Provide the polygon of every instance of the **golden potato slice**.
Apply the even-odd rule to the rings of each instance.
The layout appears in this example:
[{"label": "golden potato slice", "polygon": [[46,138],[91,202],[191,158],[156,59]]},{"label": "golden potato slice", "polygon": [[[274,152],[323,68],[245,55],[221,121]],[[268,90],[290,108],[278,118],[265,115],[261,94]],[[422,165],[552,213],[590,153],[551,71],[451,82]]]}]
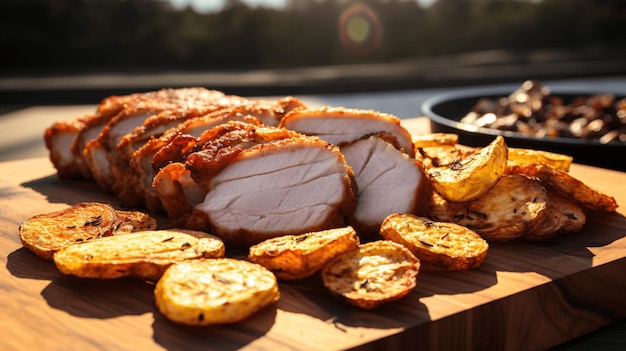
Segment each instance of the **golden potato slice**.
[{"label": "golden potato slice", "polygon": [[362,244],[356,249],[340,254],[326,264],[322,270],[322,277],[325,286],[332,295],[346,303],[365,309],[372,309],[390,301],[399,299],[407,295],[416,285],[416,280],[420,267],[420,261],[404,246],[388,240],[380,240]]},{"label": "golden potato slice", "polygon": [[489,245],[479,234],[463,226],[447,222],[438,222],[424,217],[420,217],[408,214],[394,214],[389,216],[383,221],[380,231],[383,238],[396,242],[405,246],[420,260],[423,269],[429,264],[436,268],[451,271],[457,271],[475,268],[481,265],[487,254]]},{"label": "golden potato slice", "polygon": [[123,277],[136,277],[153,281],[157,280],[170,265],[177,262],[202,258],[212,258],[223,257],[225,252],[224,244],[219,238],[203,232],[195,232],[172,229],[151,231],[136,232],[132,234],[111,236],[66,247],[56,252],[53,257],[55,265],[62,273],[85,278],[113,279]]},{"label": "golden potato slice", "polygon": [[154,291],[156,306],[165,317],[173,322],[195,326],[232,323],[240,321],[252,315],[263,308],[277,301],[280,296],[276,278],[271,272],[262,266],[246,261],[226,258],[194,260],[175,264],[168,269],[157,283]]},{"label": "golden potato slice", "polygon": [[573,157],[568,155],[539,150],[520,148],[514,148],[508,147],[508,160],[520,165],[537,163],[551,166],[566,172],[568,172],[573,161]]},{"label": "golden potato slice", "polygon": [[432,180],[434,189],[443,196],[446,200],[458,202],[465,202],[473,200],[479,197],[491,189],[497,182],[505,171],[507,164],[507,154],[508,150],[503,137],[497,136],[495,140],[487,146],[473,153],[464,159],[453,163],[446,167],[433,168],[428,171],[429,178]]},{"label": "golden potato slice", "polygon": [[20,238],[23,246],[44,259],[51,260],[54,253],[59,250],[68,246],[93,239],[112,235],[115,227],[116,215],[114,208],[106,204],[88,202],[90,203],[80,203],[58,211],[33,216],[22,223],[19,228]]},{"label": "golden potato slice", "polygon": [[444,146],[442,145],[454,146],[458,144],[458,134],[450,133],[430,133],[428,134],[424,134],[412,135],[412,141],[414,145],[415,149],[429,147]]},{"label": "golden potato slice", "polygon": [[146,213],[138,211],[134,211],[116,210],[116,221],[114,227],[114,234],[120,234],[144,231],[156,230],[158,224],[156,219],[150,215]]},{"label": "golden potato slice", "polygon": [[248,257],[251,261],[262,265],[274,273],[280,279],[289,280],[305,278],[312,275],[322,268],[330,259],[343,252],[354,249],[360,244],[356,231],[350,226],[345,227],[296,235],[287,235],[269,239],[250,247]]},{"label": "golden potato slice", "polygon": [[501,178],[493,188],[476,200],[465,203],[451,203],[440,197],[435,196],[432,201],[429,216],[437,221],[452,222],[469,228],[477,232],[480,236],[489,241],[505,241],[520,237],[526,233],[534,230],[548,218],[550,211],[550,201],[547,191],[538,180],[522,175],[506,175]]},{"label": "golden potato slice", "polygon": [[507,173],[514,174],[523,174],[540,179],[547,189],[567,198],[587,209],[608,212],[613,212],[617,210],[618,205],[614,197],[607,195],[575,178],[566,172],[547,165],[534,163],[536,164],[516,165],[507,167]]}]

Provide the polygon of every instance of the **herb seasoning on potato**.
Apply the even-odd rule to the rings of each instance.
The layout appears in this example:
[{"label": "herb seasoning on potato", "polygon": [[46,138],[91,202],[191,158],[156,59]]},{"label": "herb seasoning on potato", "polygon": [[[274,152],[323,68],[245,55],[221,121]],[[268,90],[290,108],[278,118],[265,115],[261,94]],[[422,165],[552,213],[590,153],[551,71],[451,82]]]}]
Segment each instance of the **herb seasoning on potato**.
[{"label": "herb seasoning on potato", "polygon": [[333,257],[343,252],[356,248],[360,242],[356,232],[351,226],[297,235],[288,235],[266,240],[249,248],[249,258],[253,262],[263,265],[271,271],[280,279],[289,280],[305,278],[312,275],[318,271]]},{"label": "herb seasoning on potato", "polygon": [[396,242],[405,246],[421,261],[425,268],[427,263],[436,268],[451,271],[459,271],[478,267],[485,259],[488,249],[488,243],[473,231],[465,227],[453,223],[437,222],[423,217],[419,217],[407,214],[395,214],[387,217],[381,226],[380,234],[386,239]]},{"label": "herb seasoning on potato", "polygon": [[450,201],[461,202],[465,202],[473,200],[485,193],[495,185],[505,171],[508,157],[508,149],[503,137],[498,136],[494,141],[484,148],[476,150],[464,159],[460,160],[444,167],[437,167],[429,169],[428,175],[432,182],[434,189],[446,199]]},{"label": "herb seasoning on potato", "polygon": [[136,277],[152,281],[158,280],[166,269],[173,264],[178,262],[203,258],[216,258],[224,256],[225,248],[223,242],[218,238],[206,233],[180,229],[137,232],[132,234],[111,236],[67,247],[56,252],[53,257],[55,265],[62,273],[84,278],[112,279],[123,277]]},{"label": "herb seasoning on potato", "polygon": [[113,207],[107,204],[95,203],[81,203],[58,211],[36,215],[23,222],[19,228],[22,245],[44,259],[51,260],[55,252],[67,246],[97,238],[113,235],[116,221],[116,213]]},{"label": "herb seasoning on potato", "polygon": [[168,319],[177,323],[195,326],[234,323],[249,317],[263,308],[277,301],[280,296],[276,278],[270,271],[260,265],[246,261],[229,258],[208,259],[194,260],[175,264],[171,266],[157,283],[154,292],[156,305],[160,312]]},{"label": "herb seasoning on potato", "polygon": [[326,264],[322,270],[322,277],[325,286],[331,294],[346,303],[364,309],[372,309],[391,301],[399,299],[405,296],[416,286],[417,278],[420,268],[420,261],[404,246],[388,240],[379,240],[359,245],[356,249],[342,253]]}]

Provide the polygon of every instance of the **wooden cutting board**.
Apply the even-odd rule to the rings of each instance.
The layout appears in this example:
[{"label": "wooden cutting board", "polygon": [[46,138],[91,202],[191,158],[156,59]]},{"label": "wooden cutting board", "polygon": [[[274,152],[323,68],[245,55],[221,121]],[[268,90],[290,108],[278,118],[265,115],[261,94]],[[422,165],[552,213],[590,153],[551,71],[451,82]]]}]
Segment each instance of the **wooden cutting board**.
[{"label": "wooden cutting board", "polygon": [[[301,281],[280,283],[281,298],[275,305],[263,310],[246,321],[232,325],[201,328],[191,328],[174,325],[159,314],[154,305],[153,285],[130,279],[108,280],[86,280],[59,274],[51,262],[43,261],[21,246],[18,233],[19,224],[34,214],[54,211],[82,201],[98,201],[118,205],[114,197],[102,194],[90,181],[65,181],[57,179],[54,169],[45,157],[0,163],[0,258],[4,266],[0,270],[0,311],[0,349],[85,350],[214,350],[249,349],[281,350],[396,349],[476,349],[523,350],[544,349],[567,341],[626,317],[626,280],[622,278],[626,270],[626,173],[573,164],[571,175],[615,197],[622,206],[613,214],[590,213],[584,231],[543,243],[510,242],[492,244],[484,264],[473,271],[449,273],[420,273],[417,288],[405,298],[373,311],[365,311],[344,305],[330,297],[317,275]],[[424,132],[423,118],[403,122],[412,132]]]}]

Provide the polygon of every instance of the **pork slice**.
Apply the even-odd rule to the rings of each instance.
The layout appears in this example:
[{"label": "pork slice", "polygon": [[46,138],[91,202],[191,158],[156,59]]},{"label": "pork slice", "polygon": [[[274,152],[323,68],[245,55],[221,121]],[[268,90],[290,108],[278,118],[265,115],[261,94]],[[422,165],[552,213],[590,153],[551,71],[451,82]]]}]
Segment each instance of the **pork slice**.
[{"label": "pork slice", "polygon": [[[270,127],[262,127],[248,123],[236,121],[230,121],[227,123],[218,125],[201,133],[197,138],[187,134],[179,134],[175,136],[155,153],[152,159],[152,169],[156,173],[152,183],[152,187],[167,214],[171,219],[181,223],[185,222],[186,216],[197,203],[193,199],[198,199],[197,192],[201,189],[203,198],[210,189],[211,178],[247,148],[260,144],[273,142],[302,135],[291,131]],[[193,177],[193,185],[186,181],[189,177]],[[195,194],[191,198],[188,194]]]},{"label": "pork slice", "polygon": [[411,157],[415,157],[415,151],[411,134],[400,124],[400,119],[390,114],[369,110],[363,110],[338,107],[323,107],[313,109],[299,108],[292,111],[284,116],[279,126],[307,135],[314,135],[332,144],[340,146],[363,138],[363,137],[379,133],[386,133],[392,135],[401,149]]},{"label": "pork slice", "polygon": [[316,138],[283,139],[285,140],[255,146],[247,149],[231,160],[228,165],[211,178],[209,191],[202,202],[196,205],[187,222],[187,227],[209,229],[213,233],[221,237],[229,247],[247,247],[269,238],[287,234],[297,234],[343,226],[346,222],[346,218],[352,214],[356,201],[354,181],[352,170],[348,167],[339,149]]},{"label": "pork slice", "polygon": [[184,135],[188,137],[196,138],[200,136],[203,132],[221,124],[224,124],[230,121],[239,121],[251,124],[258,125],[262,124],[259,120],[253,117],[237,113],[233,114],[223,111],[218,111],[207,115],[193,118],[185,121],[166,131],[158,138],[154,138],[149,140],[137,150],[133,154],[129,163],[136,178],[135,184],[146,207],[153,212],[162,212],[165,210],[159,198],[152,185],[156,174],[163,167],[162,165],[174,162],[173,155],[160,155],[160,161],[156,161],[157,166],[153,167],[153,159],[158,152],[169,144],[177,137]]},{"label": "pork slice", "polygon": [[113,162],[111,152],[120,141],[122,137],[130,132],[136,127],[142,124],[146,118],[159,112],[158,110],[146,109],[127,109],[122,111],[108,122],[99,133],[97,138],[87,142],[85,146],[84,152],[92,177],[104,192],[110,193],[111,191],[113,182],[111,172],[111,163]]},{"label": "pork slice", "polygon": [[130,134],[148,122],[148,117],[154,116],[165,111],[175,110],[186,111],[197,109],[202,110],[214,110],[237,104],[243,104],[248,101],[244,97],[224,95],[223,93],[202,88],[185,88],[181,89],[164,89],[159,91],[140,94],[132,94],[125,97],[114,97],[104,100],[110,102],[109,104],[101,103],[98,110],[109,115],[121,105],[121,110],[112,118],[106,124],[96,139],[87,143],[85,153],[94,178],[105,192],[111,192],[114,182],[111,165],[118,162],[115,150],[117,146],[126,135]]},{"label": "pork slice", "polygon": [[187,169],[183,163],[178,162],[174,162],[162,168],[155,176],[153,180],[152,185],[159,200],[159,203],[172,221],[175,226],[184,227],[186,221],[194,206],[203,200],[207,192],[193,181],[191,177],[191,171]]},{"label": "pork slice", "polygon": [[[127,108],[139,107],[147,103],[154,104],[158,103],[162,108],[169,106],[192,105],[201,101],[221,99],[225,96],[222,92],[195,87],[180,89],[163,89],[159,91],[132,94],[123,96],[111,96],[104,99],[98,104],[95,113],[85,116],[55,123],[45,130],[44,140],[49,152],[51,161],[57,170],[59,176],[65,178],[83,178],[88,179],[92,178],[89,162],[86,158],[85,147],[90,141],[95,140],[107,122]],[[100,160],[101,156],[93,156]],[[92,143],[96,147],[99,143]]]},{"label": "pork slice", "polygon": [[109,110],[102,113],[96,113],[83,119],[83,126],[74,140],[70,147],[70,150],[74,159],[75,166],[84,179],[94,179],[87,154],[88,150],[86,146],[90,143],[95,144],[99,135],[107,124],[115,115],[112,114],[114,110]]},{"label": "pork slice", "polygon": [[109,157],[113,162],[109,162],[111,177],[111,189],[114,195],[119,199],[122,206],[131,207],[145,207],[143,192],[141,187],[142,181],[130,163],[133,154],[150,140],[158,138],[166,131],[179,125],[187,120],[219,111],[224,110],[224,107],[217,105],[209,108],[197,109],[179,109],[162,111],[155,115],[149,117],[144,120],[142,125],[135,127],[133,131],[123,136],[120,141],[115,147],[114,152]]},{"label": "pork slice", "polygon": [[432,190],[430,182],[419,163],[382,138],[375,136],[371,136],[345,145],[341,149],[347,163],[353,170],[355,176],[358,192],[358,202],[354,215],[350,218],[350,223],[362,237],[374,237],[379,231],[382,221],[389,215],[398,213],[403,214],[407,213],[425,216],[430,199]]},{"label": "pork slice", "polygon": [[[103,99],[97,106],[95,115],[87,121],[86,126],[80,133],[71,147],[71,151],[76,159],[77,165],[84,178],[88,179],[93,178],[106,192],[110,191],[110,171],[108,165],[108,154],[127,132],[131,131],[143,121],[149,115],[162,111],[184,107],[191,107],[220,99],[226,95],[222,92],[196,87],[191,88],[171,89],[163,89],[156,91],[144,92],[118,96],[114,95]],[[128,115],[135,115],[138,111],[153,111],[134,120]],[[111,128],[116,130],[109,133],[118,135],[108,135]],[[108,123],[121,125],[113,127]]]},{"label": "pork slice", "polygon": [[82,178],[82,174],[71,151],[71,146],[79,135],[80,131],[85,128],[84,120],[89,117],[85,117],[64,121],[54,122],[50,127],[46,128],[44,135],[44,141],[49,154],[49,158],[56,170],[59,177],[71,179],[74,178]]},{"label": "pork slice", "polygon": [[106,115],[96,114],[84,120],[84,127],[79,132],[74,141],[70,147],[70,150],[73,156],[77,168],[84,179],[93,179],[93,178],[87,157],[85,153],[87,143],[93,140],[95,140],[110,118]]},{"label": "pork slice", "polygon": [[[206,102],[198,103],[199,107],[188,108],[189,106],[172,110],[167,110],[145,119],[142,125],[138,126],[131,132],[123,136],[120,141],[115,147],[115,153],[109,156],[116,162],[110,163],[111,185],[112,192],[120,201],[123,206],[132,207],[148,206],[145,198],[149,196],[150,208],[156,211],[162,209],[155,200],[156,195],[150,186],[143,188],[143,184],[151,184],[153,176],[148,179],[142,179],[145,173],[138,174],[130,163],[133,154],[150,139],[158,138],[167,131],[172,130],[169,135],[176,131],[196,136],[202,132],[197,129],[201,124],[196,121],[187,124],[183,122],[193,118],[199,118],[206,121],[210,119],[211,126],[219,123],[220,118],[224,121],[231,120],[244,120],[248,115],[253,116],[268,123],[277,124],[281,117],[287,112],[303,105],[298,99],[288,97],[275,101],[266,100],[254,101],[245,99],[238,96],[222,95],[211,103]],[[205,130],[211,127],[205,124]]]}]

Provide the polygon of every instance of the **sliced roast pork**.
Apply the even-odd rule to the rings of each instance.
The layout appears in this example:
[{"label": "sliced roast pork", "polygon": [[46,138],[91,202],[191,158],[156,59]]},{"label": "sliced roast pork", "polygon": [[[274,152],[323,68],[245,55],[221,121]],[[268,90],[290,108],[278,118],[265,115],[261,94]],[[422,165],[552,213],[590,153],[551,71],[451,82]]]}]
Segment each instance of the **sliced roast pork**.
[{"label": "sliced roast pork", "polygon": [[[207,113],[219,109],[246,103],[247,99],[237,96],[227,96],[213,91],[200,88],[189,88],[185,89],[172,89],[146,94],[154,99],[138,99],[135,104],[130,104],[135,100],[122,99],[125,103],[124,108],[106,123],[96,139],[87,142],[84,152],[94,179],[104,192],[111,192],[113,183],[111,171],[111,164],[117,162],[116,158],[115,149],[125,135],[133,132],[137,127],[141,127],[147,118],[164,111],[173,110],[190,110],[194,109],[203,110]],[[114,104],[113,111],[118,106]]]},{"label": "sliced roast pork", "polygon": [[304,108],[296,109],[283,117],[279,126],[307,135],[314,135],[332,144],[340,146],[344,143],[348,143],[373,134],[386,133],[394,136],[400,148],[411,157],[416,156],[411,134],[400,124],[400,119],[392,115],[370,110],[363,110],[338,107],[323,107],[312,109]]},{"label": "sliced roast pork", "polygon": [[[112,193],[118,198],[123,206],[130,207],[143,207],[145,206],[139,180],[134,171],[130,166],[130,161],[135,151],[145,145],[149,140],[160,137],[167,130],[173,128],[187,120],[197,117],[207,115],[207,109],[176,109],[163,111],[156,114],[145,119],[141,125],[133,129],[133,131],[123,136],[109,157],[110,180]],[[210,113],[214,113],[225,109],[216,106],[217,110],[209,109]]]},{"label": "sliced roast pork", "polygon": [[111,115],[101,114],[95,114],[83,120],[84,124],[82,128],[74,140],[70,148],[71,153],[74,157],[75,167],[84,179],[93,179],[90,167],[85,154],[85,149],[88,142],[92,140],[95,140],[102,129],[111,118]]},{"label": "sliced roast pork", "polygon": [[132,183],[132,188],[140,192],[140,198],[147,208],[154,212],[164,211],[162,205],[152,186],[155,170],[152,163],[152,159],[158,150],[169,143],[177,135],[184,134],[199,138],[201,133],[215,126],[232,121],[240,121],[260,125],[277,125],[284,114],[298,107],[304,106],[297,98],[287,97],[276,101],[251,101],[244,105],[216,111],[206,115],[186,120],[167,130],[159,137],[152,137],[134,152],[129,162],[133,174],[135,179]]},{"label": "sliced roast pork", "polygon": [[415,160],[415,150],[411,135],[401,124],[399,119],[393,115],[367,110],[349,109],[337,107],[325,107],[317,109],[297,109],[287,114],[282,120],[279,126],[308,135],[314,135],[340,147],[349,166],[353,168],[358,190],[358,205],[350,222],[363,237],[376,235],[380,225],[386,216],[395,213],[425,214],[424,208],[429,202],[431,188],[430,181],[425,177],[420,162]]},{"label": "sliced roast pork", "polygon": [[92,175],[84,153],[85,147],[90,140],[94,140],[110,120],[125,109],[134,107],[139,108],[158,104],[162,107],[186,106],[198,100],[215,100],[225,96],[222,92],[200,88],[185,88],[183,89],[163,89],[158,91],[143,93],[138,93],[122,96],[113,96],[103,99],[97,107],[95,113],[87,116],[56,123],[46,129],[44,140],[49,151],[50,159],[57,170],[58,176],[66,178],[80,178],[91,179]]},{"label": "sliced roast pork", "polygon": [[[187,120],[167,131],[158,138],[153,138],[149,140],[132,154],[129,164],[133,179],[132,184],[139,195],[138,196],[143,205],[153,212],[157,213],[163,211],[164,209],[158,196],[152,186],[155,174],[166,164],[173,162],[173,160],[166,160],[162,157],[156,158],[164,164],[153,165],[153,159],[157,152],[164,147],[170,145],[163,152],[172,150],[172,145],[177,145],[180,140],[185,140],[190,139],[195,144],[196,138],[203,132],[215,126],[226,123],[229,121],[239,121],[251,124],[261,125],[261,122],[256,118],[251,116],[238,114],[232,115],[225,111],[217,111],[207,115]],[[175,138],[179,138],[176,142],[172,144],[172,142]]]},{"label": "sliced roast pork", "polygon": [[399,150],[381,136],[374,135],[345,145],[340,148],[348,164],[354,172],[358,190],[358,203],[354,214],[351,219],[350,223],[362,237],[372,237],[378,234],[380,226],[384,219],[391,214],[406,213],[421,215],[426,215],[432,188],[431,184],[418,161]]},{"label": "sliced roast pork", "polygon": [[337,147],[322,140],[279,128],[253,126],[249,124],[233,122],[213,128],[194,142],[190,140],[181,143],[170,152],[160,151],[181,162],[170,163],[158,172],[154,180],[154,187],[171,219],[185,222],[180,224],[191,229],[207,230],[221,237],[229,247],[245,247],[269,238],[287,234],[294,234],[343,226],[354,210],[356,203],[356,191],[353,172]]},{"label": "sliced roast pork", "polygon": [[62,178],[82,178],[82,174],[77,164],[77,160],[71,150],[71,147],[81,131],[85,128],[85,121],[91,117],[88,116],[71,120],[55,122],[45,130],[44,137],[44,141],[49,153],[49,157],[57,171],[58,176]]}]

